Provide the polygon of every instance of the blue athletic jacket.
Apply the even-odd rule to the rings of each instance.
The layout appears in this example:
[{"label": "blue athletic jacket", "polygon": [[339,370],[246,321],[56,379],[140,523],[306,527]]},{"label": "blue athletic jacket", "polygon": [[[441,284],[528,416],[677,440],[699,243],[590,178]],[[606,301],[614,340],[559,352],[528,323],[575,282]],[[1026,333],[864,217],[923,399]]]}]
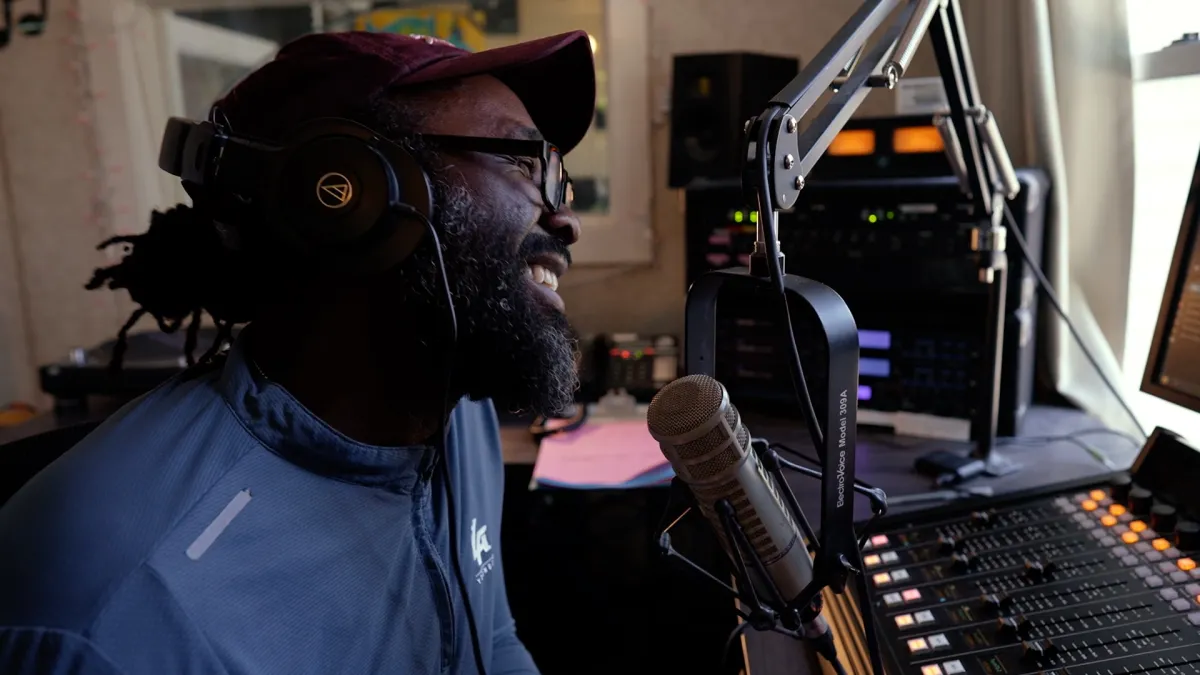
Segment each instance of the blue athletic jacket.
[{"label": "blue athletic jacket", "polygon": [[[450,510],[443,480],[434,474],[436,451],[426,447],[383,448],[356,443],[325,425],[280,387],[264,379],[236,344],[223,368],[173,380],[125,408],[24,487],[0,512],[0,672],[6,675],[393,674],[476,674],[467,613],[452,567],[451,547],[456,547],[488,675],[535,674],[537,668],[516,635],[507,600],[500,551],[503,469],[496,416],[490,403],[462,401],[453,413],[445,458],[456,506]],[[451,541],[450,511],[458,523]]]}]

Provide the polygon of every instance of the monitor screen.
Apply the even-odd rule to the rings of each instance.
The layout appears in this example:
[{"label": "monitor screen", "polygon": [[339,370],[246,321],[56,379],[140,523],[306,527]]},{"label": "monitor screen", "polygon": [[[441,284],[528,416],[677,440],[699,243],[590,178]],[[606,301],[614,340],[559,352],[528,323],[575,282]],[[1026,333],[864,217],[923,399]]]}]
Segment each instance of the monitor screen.
[{"label": "monitor screen", "polygon": [[1193,175],[1150,352],[1142,382],[1142,391],[1200,413],[1200,235],[1200,157],[1196,169]]}]

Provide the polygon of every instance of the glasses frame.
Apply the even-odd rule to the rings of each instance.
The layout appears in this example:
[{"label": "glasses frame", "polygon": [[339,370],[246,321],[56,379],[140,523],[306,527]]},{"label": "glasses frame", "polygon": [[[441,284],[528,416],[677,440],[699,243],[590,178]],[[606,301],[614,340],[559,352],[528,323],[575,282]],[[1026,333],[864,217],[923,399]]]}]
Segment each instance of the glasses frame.
[{"label": "glasses frame", "polygon": [[[540,162],[540,190],[546,208],[551,212],[556,212],[565,205],[569,208],[573,197],[573,186],[563,160],[563,153],[553,144],[543,140],[510,139],[486,137],[423,134],[418,138],[431,142],[439,149],[455,151],[477,152],[485,154],[537,158]],[[557,194],[552,194],[549,179],[551,159],[557,156],[561,179]]]}]

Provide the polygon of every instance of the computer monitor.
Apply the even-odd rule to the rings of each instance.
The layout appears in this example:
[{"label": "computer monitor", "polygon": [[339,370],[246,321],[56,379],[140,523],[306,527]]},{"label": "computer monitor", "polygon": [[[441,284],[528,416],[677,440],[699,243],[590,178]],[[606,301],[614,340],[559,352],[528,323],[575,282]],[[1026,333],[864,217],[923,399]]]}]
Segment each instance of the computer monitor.
[{"label": "computer monitor", "polygon": [[1157,323],[1141,386],[1142,391],[1200,413],[1200,156],[1193,174]]}]

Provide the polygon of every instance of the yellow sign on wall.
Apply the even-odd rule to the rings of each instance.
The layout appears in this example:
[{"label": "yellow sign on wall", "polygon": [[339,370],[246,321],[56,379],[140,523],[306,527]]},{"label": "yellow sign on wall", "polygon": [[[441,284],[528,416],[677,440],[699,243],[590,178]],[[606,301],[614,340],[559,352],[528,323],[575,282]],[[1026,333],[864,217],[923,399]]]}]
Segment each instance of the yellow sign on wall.
[{"label": "yellow sign on wall", "polygon": [[409,35],[420,35],[438,38],[469,51],[480,51],[486,48],[485,34],[481,28],[484,17],[482,13],[465,7],[431,6],[423,8],[378,9],[356,17],[355,30],[374,32],[384,32]]}]

